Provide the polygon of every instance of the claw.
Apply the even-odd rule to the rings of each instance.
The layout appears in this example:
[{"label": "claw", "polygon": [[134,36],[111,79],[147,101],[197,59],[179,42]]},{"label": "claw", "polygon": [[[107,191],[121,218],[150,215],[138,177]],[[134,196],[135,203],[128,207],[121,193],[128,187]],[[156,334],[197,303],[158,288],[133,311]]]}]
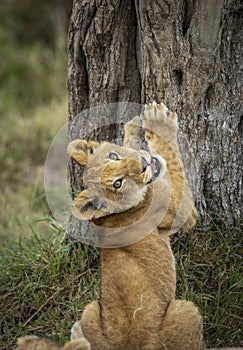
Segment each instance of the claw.
[{"label": "claw", "polygon": [[168,117],[169,111],[169,110],[166,105],[162,102],[160,103],[158,108],[162,111],[164,111],[164,112]]},{"label": "claw", "polygon": [[178,119],[176,112],[175,114],[175,112],[171,112],[169,116],[170,119],[175,121],[176,123]]},{"label": "claw", "polygon": [[162,102],[161,101],[160,106],[166,108],[164,109],[168,109],[166,105]]},{"label": "claw", "polygon": [[165,108],[168,109],[166,105],[162,102],[161,101],[160,106]]},{"label": "claw", "polygon": [[154,100],[152,103],[153,108],[154,107],[158,106],[157,105],[157,104]]}]

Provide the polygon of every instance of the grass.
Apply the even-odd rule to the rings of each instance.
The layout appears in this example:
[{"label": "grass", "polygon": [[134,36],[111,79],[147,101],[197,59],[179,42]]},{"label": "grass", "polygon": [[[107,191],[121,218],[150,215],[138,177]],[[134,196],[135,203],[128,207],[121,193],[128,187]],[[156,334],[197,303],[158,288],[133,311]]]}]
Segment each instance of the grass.
[{"label": "grass", "polygon": [[208,227],[200,228],[200,226],[190,233],[175,237],[173,247],[177,264],[178,282],[177,291],[178,297],[194,301],[199,308],[204,318],[204,335],[207,346],[213,346],[217,347],[228,346],[243,346],[242,340],[243,318],[241,312],[243,304],[242,287],[242,265],[241,261],[243,252],[242,235],[240,223],[234,227],[228,227],[222,219],[213,219]]},{"label": "grass", "polygon": [[[90,301],[97,298],[99,293],[100,274],[97,251],[74,242],[68,243],[63,242],[64,231],[52,217],[46,201],[43,183],[43,171],[46,154],[53,138],[67,120],[66,71],[66,60],[65,51],[55,51],[37,44],[19,49],[9,45],[9,39],[0,27],[1,51],[1,67],[0,78],[2,86],[0,90],[0,137],[1,141],[0,154],[1,171],[0,194],[0,350],[13,348],[17,337],[26,334],[34,334],[47,337],[62,342],[68,339],[70,328],[74,321],[80,317],[83,307]],[[205,339],[208,346],[242,346],[242,320],[240,313],[242,306],[242,270],[241,266],[242,248],[242,235],[240,229],[240,224],[233,228],[228,227],[222,219],[212,219],[209,227],[197,227],[192,233],[175,236],[172,243],[176,259],[178,276],[177,297],[194,301],[203,315],[205,328]]]},{"label": "grass", "polygon": [[[63,242],[64,231],[50,216],[31,226],[32,235],[24,236],[18,240],[9,242],[8,246],[0,249],[0,302],[1,306],[0,315],[2,337],[0,341],[0,350],[12,348],[18,336],[26,334],[34,334],[51,338],[57,341],[62,342],[68,339],[71,325],[80,317],[83,307],[90,301],[98,298],[100,285],[100,278],[98,252],[84,245],[75,242],[67,243]],[[174,237],[172,246],[176,257],[178,277],[177,297],[194,301],[199,308],[204,318],[204,336],[208,347],[233,346],[242,346],[242,319],[240,315],[242,303],[242,277],[241,265],[242,245],[240,233],[240,227],[232,229],[223,224],[217,225],[213,222],[209,229],[196,228],[193,232]],[[37,234],[38,228],[44,222],[46,227],[41,236]]]},{"label": "grass", "polygon": [[74,243],[61,244],[64,233],[54,220],[49,217],[49,227],[41,237],[37,235],[32,225],[32,235],[24,236],[17,241],[13,241],[6,247],[1,249],[0,262],[0,279],[1,283],[0,290],[0,299],[1,307],[0,311],[1,331],[0,349],[10,349],[15,345],[16,337],[26,334],[37,334],[41,336],[49,337],[63,342],[69,338],[70,326],[80,315],[84,305],[98,296],[99,288],[97,262],[97,253],[85,246],[81,247]]}]

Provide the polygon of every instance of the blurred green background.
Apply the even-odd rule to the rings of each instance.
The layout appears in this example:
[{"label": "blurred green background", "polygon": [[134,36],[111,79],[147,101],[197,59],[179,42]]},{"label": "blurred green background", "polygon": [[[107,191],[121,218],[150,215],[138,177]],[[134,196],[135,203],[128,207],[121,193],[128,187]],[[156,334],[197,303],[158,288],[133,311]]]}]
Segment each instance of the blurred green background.
[{"label": "blurred green background", "polygon": [[29,232],[29,223],[43,215],[48,215],[48,208],[46,204],[43,185],[43,171],[46,154],[53,138],[67,120],[67,39],[69,19],[71,13],[72,1],[68,0],[44,0],[40,1],[28,0],[6,0],[0,2],[0,162],[1,166],[0,175],[0,245],[5,245],[9,239]]}]

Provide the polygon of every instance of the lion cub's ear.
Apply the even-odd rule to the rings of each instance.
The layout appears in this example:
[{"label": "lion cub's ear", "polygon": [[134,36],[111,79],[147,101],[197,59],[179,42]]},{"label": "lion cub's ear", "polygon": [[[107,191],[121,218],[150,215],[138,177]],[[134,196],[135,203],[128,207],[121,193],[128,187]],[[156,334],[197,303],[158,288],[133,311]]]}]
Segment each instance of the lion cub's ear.
[{"label": "lion cub's ear", "polygon": [[67,153],[82,166],[86,164],[88,159],[90,155],[94,153],[100,145],[100,142],[81,140],[82,139],[77,139],[71,142],[70,142],[67,148]]}]

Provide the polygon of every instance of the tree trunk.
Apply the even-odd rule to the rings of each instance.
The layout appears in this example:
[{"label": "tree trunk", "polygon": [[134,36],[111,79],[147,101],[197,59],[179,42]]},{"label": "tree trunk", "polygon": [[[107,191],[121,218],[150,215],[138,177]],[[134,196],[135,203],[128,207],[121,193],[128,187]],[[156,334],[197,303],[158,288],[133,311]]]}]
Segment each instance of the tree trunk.
[{"label": "tree trunk", "polygon": [[[96,125],[99,120],[99,113],[84,114],[77,117],[81,112],[94,106],[123,101],[144,104],[154,100],[158,102],[162,101],[178,113],[181,132],[179,136],[184,161],[200,215],[205,218],[209,215],[224,215],[226,220],[231,224],[239,218],[241,209],[241,143],[242,125],[240,100],[241,86],[240,72],[242,27],[241,16],[241,0],[180,0],[176,1],[122,0],[74,0],[69,33],[69,135],[70,139],[87,136],[87,124]],[[91,137],[115,139],[122,134],[122,127],[111,125],[104,129],[100,128],[93,133]],[[73,237],[79,237],[80,223],[74,223],[73,219],[67,234]],[[73,184],[78,170],[72,162],[71,169]],[[124,121],[128,120],[132,116],[126,115]]]}]

